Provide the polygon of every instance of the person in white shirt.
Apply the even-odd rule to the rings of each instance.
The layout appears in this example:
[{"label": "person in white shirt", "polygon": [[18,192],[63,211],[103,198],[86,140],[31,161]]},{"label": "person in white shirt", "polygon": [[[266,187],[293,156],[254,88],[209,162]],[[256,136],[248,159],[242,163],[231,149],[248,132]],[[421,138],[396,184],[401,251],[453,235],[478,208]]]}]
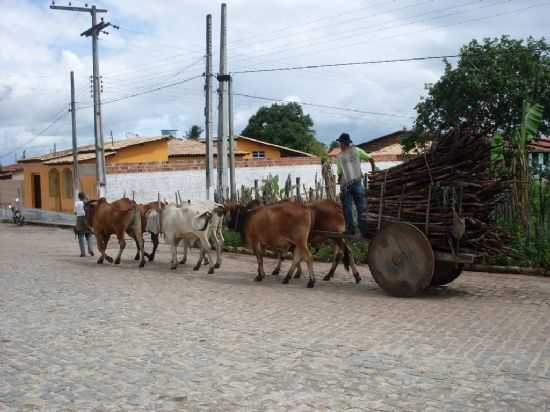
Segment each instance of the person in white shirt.
[{"label": "person in white shirt", "polygon": [[91,241],[91,235],[89,227],[87,222],[85,210],[85,201],[87,200],[85,194],[82,192],[78,192],[78,199],[75,203],[74,209],[76,216],[76,224],[75,231],[78,237],[79,244],[81,253],[80,257],[85,257],[85,247],[87,243],[89,255],[92,256],[94,255],[92,248]]}]

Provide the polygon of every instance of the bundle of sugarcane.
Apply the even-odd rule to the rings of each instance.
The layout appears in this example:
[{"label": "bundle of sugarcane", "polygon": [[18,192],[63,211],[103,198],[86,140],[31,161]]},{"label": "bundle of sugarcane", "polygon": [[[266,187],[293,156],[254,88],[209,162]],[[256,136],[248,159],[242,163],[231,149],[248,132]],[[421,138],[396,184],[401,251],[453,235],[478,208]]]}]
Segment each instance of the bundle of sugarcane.
[{"label": "bundle of sugarcane", "polygon": [[491,213],[500,201],[506,188],[503,183],[493,177],[491,173],[491,158],[489,141],[485,135],[464,132],[460,135],[449,135],[439,139],[429,151],[392,168],[369,174],[368,207],[369,230],[374,234],[384,223],[400,221],[412,223],[426,234],[435,249],[454,252],[453,244],[460,244],[460,252],[467,252],[481,255],[502,253],[504,243],[509,238],[507,233],[492,222]]}]

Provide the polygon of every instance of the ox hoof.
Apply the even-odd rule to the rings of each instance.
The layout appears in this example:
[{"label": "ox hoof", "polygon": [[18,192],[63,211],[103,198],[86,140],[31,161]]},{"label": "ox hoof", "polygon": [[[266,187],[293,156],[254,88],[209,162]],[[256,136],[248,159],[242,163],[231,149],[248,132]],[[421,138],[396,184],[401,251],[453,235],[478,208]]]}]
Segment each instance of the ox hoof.
[{"label": "ox hoof", "polygon": [[153,262],[155,257],[154,255],[147,255],[147,258],[149,262]]},{"label": "ox hoof", "polygon": [[282,282],[284,284],[288,284],[290,282],[291,276],[287,275],[287,277],[286,275]]},{"label": "ox hoof", "polygon": [[117,258],[114,262],[114,264],[118,265],[119,263],[120,265],[120,258]]},{"label": "ox hoof", "polygon": [[142,260],[139,265],[140,268],[144,267],[146,263],[145,260]]},{"label": "ox hoof", "polygon": [[331,274],[327,274],[327,275],[323,277],[323,281],[330,281],[332,279],[332,275]]},{"label": "ox hoof", "polygon": [[177,268],[177,264],[172,264],[170,268],[172,270],[176,270]]},{"label": "ox hoof", "polygon": [[136,261],[140,260],[140,257],[139,252],[134,258],[135,262]]},{"label": "ox hoof", "polygon": [[200,269],[200,265],[198,266],[194,266],[193,269],[194,271],[198,271]]},{"label": "ox hoof", "polygon": [[310,279],[307,285],[307,288],[313,288],[315,284],[315,280],[314,279]]},{"label": "ox hoof", "polygon": [[221,263],[216,263],[214,266],[215,269],[219,269],[221,267]]},{"label": "ox hoof", "polygon": [[254,281],[259,282],[260,282],[264,279],[263,278],[262,276],[258,274],[254,279]]},{"label": "ox hoof", "polygon": [[278,276],[280,274],[280,270],[276,268],[276,269],[273,270],[272,275],[274,276]]},{"label": "ox hoof", "polygon": [[208,271],[208,274],[214,274],[214,268],[210,268]]},{"label": "ox hoof", "polygon": [[294,276],[294,279],[299,279],[301,276],[301,272],[297,272]]},{"label": "ox hoof", "polygon": [[103,264],[104,260],[103,258],[99,258],[97,261],[97,264]]},{"label": "ox hoof", "polygon": [[185,259],[181,259],[179,263],[181,264],[185,264],[186,263],[186,259],[184,258]]},{"label": "ox hoof", "polygon": [[105,256],[105,258],[109,263],[113,263],[113,258],[109,256]]},{"label": "ox hoof", "polygon": [[355,282],[357,284],[359,284],[360,283],[362,279],[359,274],[354,274]]}]

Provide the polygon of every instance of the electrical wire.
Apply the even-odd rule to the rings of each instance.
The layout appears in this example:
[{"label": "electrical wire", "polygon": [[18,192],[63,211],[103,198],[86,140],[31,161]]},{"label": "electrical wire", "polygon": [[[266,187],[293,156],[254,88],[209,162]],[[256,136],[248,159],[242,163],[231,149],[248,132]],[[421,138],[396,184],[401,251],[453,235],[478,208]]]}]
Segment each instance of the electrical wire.
[{"label": "electrical wire", "polygon": [[[320,30],[332,27],[333,26],[342,26],[343,23],[360,20],[370,20],[376,18],[379,20],[380,16],[388,15],[421,5],[433,3],[433,0],[426,0],[421,2],[401,7],[394,8],[365,16],[357,16],[343,21],[333,22],[327,25],[316,27],[314,34],[320,34]],[[315,43],[307,39],[307,43],[302,46],[297,45],[295,41],[295,37],[309,33],[308,30],[300,30],[300,31],[293,33],[292,32],[285,36],[280,36],[270,39],[261,41],[261,45],[263,46],[267,43],[289,40],[293,41],[291,49],[301,48]],[[317,40],[320,40],[327,36],[332,41],[337,40],[336,34],[337,35],[347,34],[359,31],[363,31],[366,28],[362,25],[359,29],[351,30],[347,29],[343,31],[337,32],[331,31],[318,37]],[[274,53],[278,50],[284,49],[282,48],[266,53],[266,55]],[[246,53],[238,53],[232,56],[247,55]],[[368,27],[367,33],[373,31],[372,27]],[[257,43],[254,43],[246,48],[249,49]],[[395,21],[399,21],[399,19],[392,19]],[[477,0],[474,3],[481,1]],[[439,9],[434,12],[440,11]],[[427,13],[433,13],[433,11]]]},{"label": "electrical wire", "polygon": [[[107,100],[100,104],[105,105],[116,102],[152,93],[162,90],[180,85],[202,77],[203,77],[203,73],[195,76],[174,82],[143,91],[129,94],[125,96],[120,97]],[[80,110],[88,109],[94,106],[89,104],[89,106],[85,106],[79,109]]]},{"label": "electrical wire", "polygon": [[323,68],[332,67],[338,67],[364,65],[381,64],[389,63],[410,62],[415,61],[438,60],[461,57],[457,54],[455,55],[450,55],[430,56],[406,58],[395,59],[375,60],[351,62],[322,64],[312,65],[295,66],[272,68],[265,68],[234,71],[230,74],[243,74],[269,72],[284,71],[302,70]]},{"label": "electrical wire", "polygon": [[[321,104],[312,103],[300,101],[296,103],[298,103],[301,105],[335,110],[361,114],[380,116],[392,117],[399,118],[407,118],[414,119],[415,117],[411,115],[406,115],[391,113],[377,112],[357,109],[337,106]],[[269,97],[265,97],[257,96],[252,95],[243,93],[233,93],[234,96],[236,96],[259,100],[275,102],[289,102],[288,100]]]},{"label": "electrical wire", "polygon": [[52,127],[62,119],[68,115],[67,104],[62,109],[54,115],[54,119],[45,127],[30,139],[25,142],[25,143],[18,146],[16,148],[2,154],[0,154],[0,158],[4,158],[15,153],[20,150],[27,146],[48,131]]},{"label": "electrical wire", "polygon": [[[477,17],[464,20],[458,22],[446,23],[442,25],[433,27],[429,27],[425,29],[406,32],[383,37],[377,39],[372,37],[364,38],[360,41],[352,43],[343,44],[330,48],[326,48],[321,51],[313,51],[306,53],[301,53],[285,56],[287,59],[291,58],[302,57],[306,55],[324,53],[335,50],[339,50],[354,46],[362,45],[368,43],[372,43],[373,40],[385,40],[403,36],[409,36],[413,34],[435,30],[464,24],[472,22],[476,22],[490,19],[500,17],[505,15],[521,13],[535,8],[550,5],[550,2],[545,2],[534,4],[528,6],[515,9],[510,11],[506,11],[486,16]],[[479,8],[484,8],[498,4],[493,2],[491,5],[486,5]]]},{"label": "electrical wire", "polygon": [[[366,30],[361,27],[339,33],[340,37],[331,32],[321,36],[315,41],[309,40],[300,44],[293,43],[290,47],[286,46],[276,49],[254,56],[255,57],[263,57],[282,52],[287,53],[290,51],[313,47],[314,48],[350,38],[356,38],[359,34],[363,35],[373,33],[373,35],[396,28],[400,28],[417,24],[421,22],[428,22],[456,15],[456,12],[448,13],[449,10],[479,4],[480,0],[475,0],[468,3],[421,13],[402,19],[394,19],[376,26],[370,27]],[[500,5],[508,3],[513,0],[499,0],[499,1],[477,7],[476,10]],[[446,13],[428,18],[418,19],[420,17],[435,13],[438,13],[442,11]],[[327,50],[333,50],[342,48],[341,44],[336,47]],[[362,44],[366,40],[374,37],[370,36],[366,39],[363,36]],[[299,56],[303,53],[295,53],[291,56]],[[324,38],[329,40],[318,42]],[[393,21],[395,24],[387,26]],[[235,58],[231,60],[235,63]],[[240,60],[237,57],[236,61]],[[306,54],[313,54],[311,52]]]}]

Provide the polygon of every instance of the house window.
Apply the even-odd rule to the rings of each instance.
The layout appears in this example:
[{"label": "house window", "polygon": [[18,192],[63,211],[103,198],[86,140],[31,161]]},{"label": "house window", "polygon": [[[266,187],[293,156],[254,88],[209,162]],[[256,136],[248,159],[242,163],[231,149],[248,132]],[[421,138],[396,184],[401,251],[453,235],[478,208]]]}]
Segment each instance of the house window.
[{"label": "house window", "polygon": [[51,169],[48,174],[49,186],[49,193],[50,197],[52,197],[56,198],[59,196],[60,192],[60,179],[59,172],[55,169]]},{"label": "house window", "polygon": [[252,157],[255,159],[261,159],[265,158],[265,151],[253,151],[252,153]]},{"label": "house window", "polygon": [[64,197],[68,199],[72,199],[73,197],[73,182],[72,171],[69,169],[64,169],[62,173],[62,177],[63,193]]}]

